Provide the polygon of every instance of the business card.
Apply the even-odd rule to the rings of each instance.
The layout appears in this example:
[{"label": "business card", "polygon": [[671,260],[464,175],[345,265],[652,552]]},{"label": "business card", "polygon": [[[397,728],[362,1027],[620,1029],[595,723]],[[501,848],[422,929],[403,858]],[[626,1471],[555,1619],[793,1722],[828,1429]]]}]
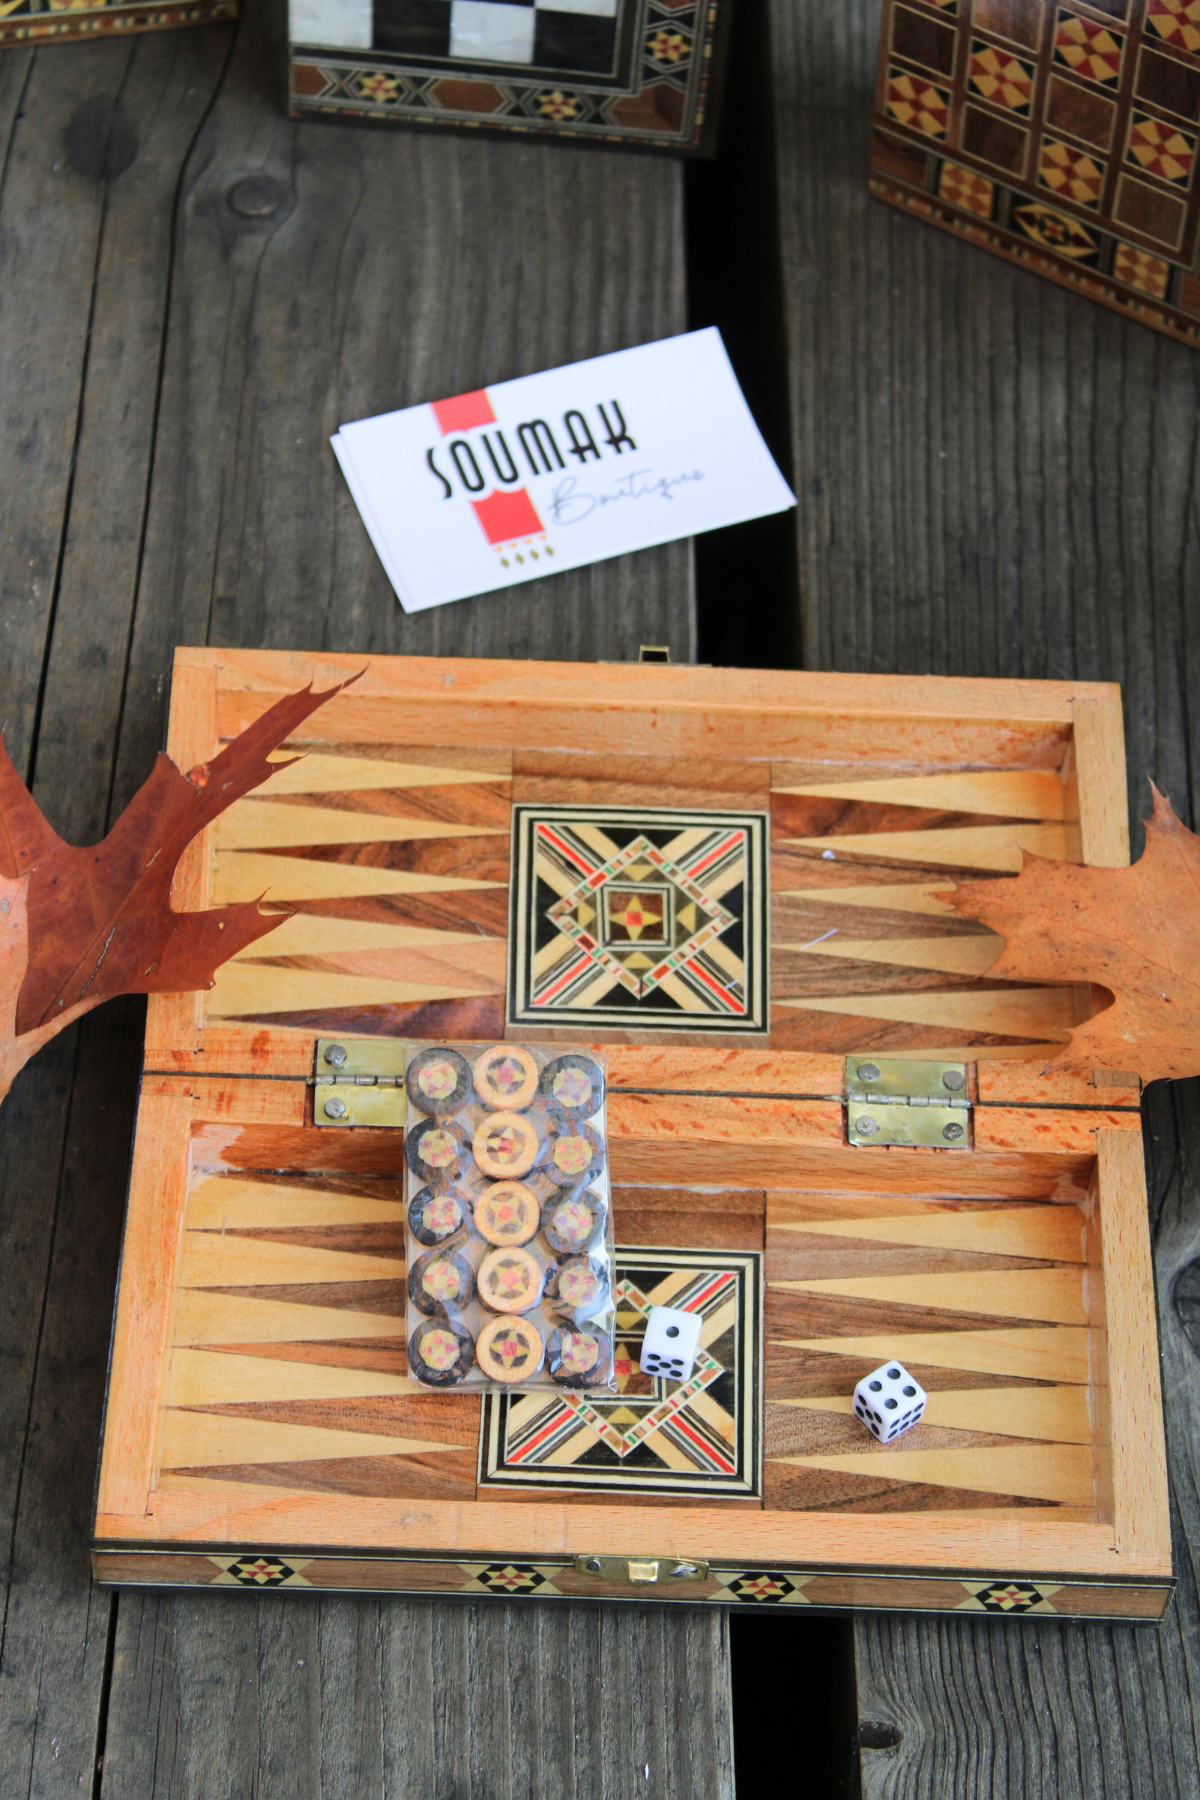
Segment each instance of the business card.
[{"label": "business card", "polygon": [[415,611],[787,509],[795,503],[746,406],[717,329],[709,328],[341,426],[332,443],[356,505],[403,608]]}]

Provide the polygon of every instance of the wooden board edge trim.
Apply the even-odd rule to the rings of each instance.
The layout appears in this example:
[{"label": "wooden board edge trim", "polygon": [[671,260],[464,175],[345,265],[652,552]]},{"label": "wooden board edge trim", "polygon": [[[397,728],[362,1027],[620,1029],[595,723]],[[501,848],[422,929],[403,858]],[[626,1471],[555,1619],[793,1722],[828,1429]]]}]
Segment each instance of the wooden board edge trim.
[{"label": "wooden board edge trim", "polygon": [[548,691],[591,710],[632,710],[664,704],[689,710],[713,705],[840,715],[839,722],[880,715],[954,719],[1045,721],[1071,726],[1077,702],[1107,699],[1112,684],[1100,683],[719,668],[685,664],[585,663],[493,658],[450,658],[179,647],[175,653],[175,669],[214,668],[220,692],[261,692],[264,709],[271,698],[328,672],[335,682],[365,668],[358,694],[494,705],[543,704]]},{"label": "wooden board edge trim", "polygon": [[784,1604],[805,1612],[900,1611],[947,1616],[968,1612],[1020,1618],[1030,1612],[1071,1620],[1158,1623],[1170,1605],[1175,1583],[1079,1581],[1073,1577],[1004,1575],[975,1571],[970,1575],[898,1574],[866,1568],[842,1570],[817,1566],[747,1567],[744,1563],[711,1567],[704,1582],[637,1592],[628,1586],[581,1576],[570,1561],[554,1559],[522,1564],[368,1555],[308,1555],[285,1550],[264,1553],[249,1544],[239,1557],[225,1548],[209,1553],[155,1547],[134,1551],[94,1543],[91,1555],[93,1575],[101,1585],[116,1587],[206,1587],[261,1592],[263,1586],[313,1592],[363,1593],[386,1592],[472,1601],[487,1597],[574,1601],[599,1600],[621,1604],[743,1605]]},{"label": "wooden board edge trim", "polygon": [[1107,1343],[1111,1470],[1114,1543],[1119,1554],[1135,1553],[1155,1557],[1171,1572],[1171,1541],[1165,1433],[1157,1316],[1142,1138],[1130,1132],[1100,1131],[1097,1181]]},{"label": "wooden board edge trim", "polygon": [[[788,1153],[798,1144],[833,1152],[844,1150],[862,1168],[931,1161],[947,1170],[966,1166],[963,1151],[847,1149],[842,1098],[832,1095],[806,1097],[770,1092],[619,1087],[610,1080],[610,1134],[614,1156],[679,1150],[680,1132],[670,1121],[682,1116],[689,1126],[688,1148],[718,1150],[743,1143],[743,1131],[766,1149]],[[1097,1133],[1102,1130],[1135,1131],[1140,1121],[1135,1110],[1060,1106],[1030,1107],[998,1104],[976,1114],[975,1155],[1056,1154],[1068,1160],[1095,1155]],[[226,1070],[214,1075],[173,1071],[145,1073],[143,1092],[166,1095],[186,1089],[197,1102],[197,1117],[229,1124],[260,1122],[296,1123],[304,1116],[302,1093],[309,1079]],[[352,1128],[356,1137],[372,1128]]]},{"label": "wooden board edge trim", "polygon": [[[817,1053],[724,1049],[710,1051],[611,1044],[606,1047],[609,1092],[693,1096],[709,1094],[789,1100],[841,1102],[845,1089],[845,1057]],[[308,1081],[313,1073],[317,1031],[287,1028],[264,1031],[259,1025],[203,1027],[193,1045],[170,1041],[161,1030],[152,1034],[148,1023],[144,1073],[153,1075],[238,1076],[287,1081]],[[974,1103],[977,1112],[1016,1107],[1039,1111],[1140,1112],[1140,1089],[1125,1085],[1097,1088],[1090,1076],[1050,1070],[1047,1098],[1037,1097],[1040,1069],[1030,1075],[1023,1086],[1015,1064],[976,1064],[978,1093]],[[150,1008],[173,997],[151,995]],[[373,1033],[354,1033],[356,1041],[369,1041]]]},{"label": "wooden board edge trim", "polygon": [[1073,772],[1076,784],[1083,861],[1090,866],[1127,867],[1130,859],[1127,785],[1123,718],[1119,686],[1113,685],[1074,698]]},{"label": "wooden board edge trim", "polygon": [[98,1512],[93,1536],[98,1543],[131,1548],[165,1542],[177,1547],[256,1543],[345,1549],[349,1517],[356,1551],[526,1557],[586,1554],[700,1556],[774,1562],[920,1571],[929,1564],[929,1545],[936,1542],[938,1569],[968,1572],[981,1566],[1064,1571],[1071,1574],[1172,1579],[1169,1557],[1139,1548],[1117,1553],[1111,1526],[1097,1523],[989,1519],[978,1523],[952,1513],[872,1516],[680,1508],[655,1513],[640,1507],[404,1500],[355,1499],[351,1510],[343,1497],[280,1490],[248,1492],[243,1485],[225,1496],[184,1490],[154,1491],[144,1512]]},{"label": "wooden board edge trim", "polygon": [[148,1503],[152,1484],[161,1387],[165,1378],[178,1251],[190,1174],[189,1140],[193,1102],[186,1092],[140,1095],[115,1315],[96,1498],[97,1511],[140,1512]]},{"label": "wooden board edge trim", "polygon": [[21,15],[19,23],[0,26],[0,49],[9,47],[38,49],[42,44],[58,45],[83,41],[96,41],[116,35],[168,30],[235,20],[239,15],[239,0],[158,0],[152,5],[89,6],[82,15],[47,13]]}]

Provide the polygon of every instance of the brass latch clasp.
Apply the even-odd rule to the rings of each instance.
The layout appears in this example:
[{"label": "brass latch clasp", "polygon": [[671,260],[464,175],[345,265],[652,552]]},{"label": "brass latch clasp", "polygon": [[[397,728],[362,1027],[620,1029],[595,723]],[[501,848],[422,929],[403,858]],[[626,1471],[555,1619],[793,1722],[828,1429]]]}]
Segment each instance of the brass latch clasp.
[{"label": "brass latch clasp", "polygon": [[702,1582],[708,1578],[708,1562],[702,1560],[674,1558],[635,1558],[616,1556],[582,1555],[575,1558],[575,1573],[593,1576],[606,1582],[625,1582],[637,1585],[657,1585],[666,1586],[681,1582]]}]

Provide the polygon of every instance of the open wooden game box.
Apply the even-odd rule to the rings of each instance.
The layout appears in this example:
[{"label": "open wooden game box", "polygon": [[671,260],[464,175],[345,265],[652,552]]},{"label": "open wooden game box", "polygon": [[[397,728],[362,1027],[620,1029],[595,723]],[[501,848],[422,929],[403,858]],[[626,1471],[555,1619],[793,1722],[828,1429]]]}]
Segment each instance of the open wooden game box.
[{"label": "open wooden game box", "polygon": [[[1102,686],[382,657],[310,717],[282,752],[306,755],[218,818],[180,863],[174,904],[188,908],[255,898],[294,909],[282,927],[222,967],[208,993],[151,997],[98,1482],[93,1566],[106,1582],[1159,1618],[1173,1588],[1159,1366],[1136,1073],[1061,1074],[1046,1063],[1105,993],[988,977],[1000,941],[946,904],[956,880],[1017,873],[1023,852],[1117,867],[1128,861],[1123,740],[1118,690]],[[617,1278],[617,1394],[427,1392],[407,1374],[404,1337],[403,1072],[397,1044],[508,1039],[604,1048]],[[167,749],[183,770],[204,763],[284,693],[343,682],[364,658],[185,648],[176,655]],[[604,903],[611,863],[641,834],[661,850],[643,944],[574,930],[546,835],[570,843],[588,890]],[[889,1358],[900,1359],[930,1396],[923,1421],[894,1444],[877,1444],[851,1412],[855,1382]],[[639,1337],[652,1304],[701,1312],[701,1352],[687,1389],[639,1374]],[[335,1127],[315,1107],[333,1086],[347,1105]],[[705,956],[688,946],[715,919]]]}]

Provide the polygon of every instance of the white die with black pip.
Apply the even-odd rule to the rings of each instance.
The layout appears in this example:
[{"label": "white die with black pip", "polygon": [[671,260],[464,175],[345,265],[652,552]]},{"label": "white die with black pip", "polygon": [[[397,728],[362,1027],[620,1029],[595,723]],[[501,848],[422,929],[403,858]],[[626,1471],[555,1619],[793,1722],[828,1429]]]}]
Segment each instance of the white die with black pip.
[{"label": "white die with black pip", "polygon": [[703,1321],[699,1314],[655,1305],[648,1315],[640,1361],[640,1371],[669,1380],[684,1382],[690,1378],[699,1343]]},{"label": "white die with black pip", "polygon": [[888,1361],[859,1381],[854,1392],[854,1410],[856,1415],[880,1442],[889,1443],[915,1426],[923,1416],[927,1395],[899,1361]]}]

